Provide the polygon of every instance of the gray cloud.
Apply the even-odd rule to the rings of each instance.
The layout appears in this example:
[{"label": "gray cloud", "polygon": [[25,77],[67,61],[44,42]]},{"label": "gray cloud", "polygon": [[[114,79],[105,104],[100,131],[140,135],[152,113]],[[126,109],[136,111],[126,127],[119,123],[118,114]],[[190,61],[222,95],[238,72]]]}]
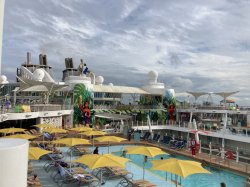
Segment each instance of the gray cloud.
[{"label": "gray cloud", "polygon": [[145,82],[147,72],[155,68],[159,73],[159,79],[170,87],[175,88],[177,92],[194,91],[241,91],[236,96],[239,103],[250,105],[248,84],[250,64],[250,39],[250,22],[249,1],[217,0],[206,1],[190,0],[173,1],[157,0],[153,1],[145,0],[128,1],[106,0],[95,1],[89,0],[39,0],[35,1],[31,0],[20,1],[16,0],[6,0],[4,27],[3,56],[2,69],[9,79],[14,81],[16,69],[24,62],[27,51],[32,51],[33,63],[38,63],[38,56],[40,52],[48,54],[49,65],[53,66],[55,79],[61,80],[61,73],[64,68],[64,58],[73,57],[77,67],[80,58],[84,58],[90,68],[98,75],[103,75],[107,81],[122,85],[140,86]]}]

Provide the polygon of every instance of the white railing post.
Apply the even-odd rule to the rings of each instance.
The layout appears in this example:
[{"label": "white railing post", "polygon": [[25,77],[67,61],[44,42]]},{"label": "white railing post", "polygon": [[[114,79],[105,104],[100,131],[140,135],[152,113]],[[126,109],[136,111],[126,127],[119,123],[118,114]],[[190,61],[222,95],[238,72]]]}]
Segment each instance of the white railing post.
[{"label": "white railing post", "polygon": [[237,146],[236,153],[236,161],[238,164],[239,160],[239,148]]},{"label": "white railing post", "polygon": [[199,144],[200,142],[199,153],[201,153],[201,147],[202,143],[201,145],[201,139],[200,141]]},{"label": "white railing post", "polygon": [[211,157],[212,153],[212,145],[210,141],[209,143],[209,154]]}]

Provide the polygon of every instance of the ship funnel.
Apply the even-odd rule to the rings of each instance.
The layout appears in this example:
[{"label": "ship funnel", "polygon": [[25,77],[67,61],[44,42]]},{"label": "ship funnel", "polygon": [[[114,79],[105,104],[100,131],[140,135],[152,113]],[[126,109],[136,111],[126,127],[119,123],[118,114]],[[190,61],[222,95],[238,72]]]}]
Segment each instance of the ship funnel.
[{"label": "ship funnel", "polygon": [[40,65],[44,65],[47,66],[47,56],[42,54],[40,54],[39,57],[39,63]]},{"label": "ship funnel", "polygon": [[65,65],[66,69],[73,69],[74,68],[73,59],[71,58],[65,58]]},{"label": "ship funnel", "polygon": [[29,52],[27,52],[27,62],[28,66],[30,64],[32,64],[31,57],[31,53]]}]

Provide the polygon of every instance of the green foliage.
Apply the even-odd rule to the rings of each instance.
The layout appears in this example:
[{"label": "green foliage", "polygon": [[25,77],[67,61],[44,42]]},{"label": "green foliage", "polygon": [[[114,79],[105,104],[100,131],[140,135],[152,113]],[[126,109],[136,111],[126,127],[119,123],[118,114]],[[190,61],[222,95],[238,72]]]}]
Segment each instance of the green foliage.
[{"label": "green foliage", "polygon": [[93,106],[92,101],[93,101],[92,94],[89,90],[87,90],[84,84],[76,84],[74,88],[74,105],[78,105],[79,100],[82,104],[86,101],[89,103],[89,107],[91,108],[93,107],[92,104]]},{"label": "green foliage", "polygon": [[98,124],[102,126],[104,126],[107,122],[107,120],[103,118],[98,118],[97,123]]},{"label": "green foliage", "polygon": [[[92,109],[93,107],[93,102],[92,93],[88,90],[86,88],[84,84],[76,84],[74,88],[74,119],[73,117],[74,124],[81,123],[82,123],[83,119],[82,113],[79,107],[79,104],[84,105],[84,101],[85,102],[87,101],[89,105],[89,109]],[[92,116],[92,113],[91,114]],[[92,117],[91,118],[92,120]]]},{"label": "green foliage", "polygon": [[137,115],[137,120],[140,121],[146,121],[147,119],[147,114],[145,112],[141,113],[143,112],[139,112]]}]

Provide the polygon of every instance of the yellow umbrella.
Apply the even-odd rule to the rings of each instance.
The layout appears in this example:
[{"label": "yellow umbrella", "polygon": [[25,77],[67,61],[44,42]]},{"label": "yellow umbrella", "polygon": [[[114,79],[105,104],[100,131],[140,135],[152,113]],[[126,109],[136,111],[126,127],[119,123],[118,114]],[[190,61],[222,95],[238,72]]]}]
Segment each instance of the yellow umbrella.
[{"label": "yellow umbrella", "polygon": [[126,154],[139,154],[144,155],[150,157],[154,157],[158,155],[164,154],[168,154],[167,153],[163,151],[159,148],[155,147],[139,146],[132,146],[134,147],[130,146],[132,147],[126,147],[125,150],[127,151]]},{"label": "yellow umbrella", "polygon": [[[125,168],[125,163],[129,161],[129,159],[117,156],[110,154],[99,155],[97,154],[86,154],[88,155],[84,155],[73,161],[74,162],[81,163],[88,166],[89,168],[93,170],[94,169],[104,167],[118,167]],[[102,179],[102,169],[101,171],[101,180],[100,178],[101,184],[103,184]]]},{"label": "yellow umbrella", "polygon": [[[107,134],[106,132],[94,130],[92,131],[87,131],[79,134],[81,134],[87,136],[101,136]],[[94,148],[94,139],[92,139],[92,140],[93,150]]]},{"label": "yellow umbrella", "polygon": [[205,173],[209,174],[210,172],[202,167],[201,164],[201,163],[193,161],[185,160],[181,160],[174,158],[169,158],[171,159],[159,160],[150,161],[153,165],[151,169],[153,170],[157,170],[164,171],[175,174],[184,178],[185,178],[190,175],[200,173]]},{"label": "yellow umbrella", "polygon": [[104,136],[96,138],[93,139],[99,142],[108,142],[109,146],[108,144],[108,154],[109,152],[109,148],[110,142],[119,142],[127,140],[126,139],[115,136]]},{"label": "yellow umbrella", "polygon": [[[64,138],[62,139],[61,139],[53,141],[53,143],[58,144],[64,144],[69,146],[82,145],[89,145],[89,143],[90,145],[89,140],[78,138]],[[71,163],[72,153],[72,149],[70,152],[70,169],[71,167]]]},{"label": "yellow umbrella", "polygon": [[52,153],[52,151],[48,151],[37,147],[30,147],[29,150],[29,159],[32,160],[37,160],[42,156],[46,154]]},{"label": "yellow umbrella", "polygon": [[6,134],[19,132],[23,132],[27,129],[20,128],[16,128],[12,127],[10,128],[0,129],[0,133],[2,133]]},{"label": "yellow umbrella", "polygon": [[65,133],[68,131],[60,128],[47,128],[49,129],[44,129],[43,132],[46,132],[51,134],[56,133]]},{"label": "yellow umbrella", "polygon": [[117,156],[110,154],[105,154],[101,155],[97,154],[86,154],[73,161],[74,162],[81,163],[88,166],[90,169],[94,169],[104,167],[118,167],[125,168],[125,163],[129,161],[129,159]]},{"label": "yellow umbrella", "polygon": [[39,124],[35,125],[32,125],[39,128],[54,128],[52,124]]},{"label": "yellow umbrella", "polygon": [[92,129],[93,128],[85,127],[74,127],[76,128],[72,128],[69,130],[74,131],[80,132],[91,131]]},{"label": "yellow umbrella", "polygon": [[37,136],[26,134],[16,134],[14,135],[6,136],[3,138],[15,138],[26,139],[27,140],[36,138]]},{"label": "yellow umbrella", "polygon": [[87,131],[79,134],[81,134],[87,136],[95,136],[108,134],[106,132],[94,130],[92,131]]},{"label": "yellow umbrella", "polygon": [[53,141],[53,143],[58,144],[64,144],[69,146],[82,145],[88,145],[90,144],[89,141],[90,140],[78,138],[64,138],[62,139],[61,139]]},{"label": "yellow umbrella", "polygon": [[164,154],[168,154],[167,153],[163,151],[159,148],[155,147],[137,146],[133,146],[135,147],[126,147],[125,150],[127,151],[126,154],[140,154],[145,156],[145,158],[143,164],[143,179],[144,181],[145,171],[145,164],[147,161],[147,157],[154,157],[158,155]]}]

